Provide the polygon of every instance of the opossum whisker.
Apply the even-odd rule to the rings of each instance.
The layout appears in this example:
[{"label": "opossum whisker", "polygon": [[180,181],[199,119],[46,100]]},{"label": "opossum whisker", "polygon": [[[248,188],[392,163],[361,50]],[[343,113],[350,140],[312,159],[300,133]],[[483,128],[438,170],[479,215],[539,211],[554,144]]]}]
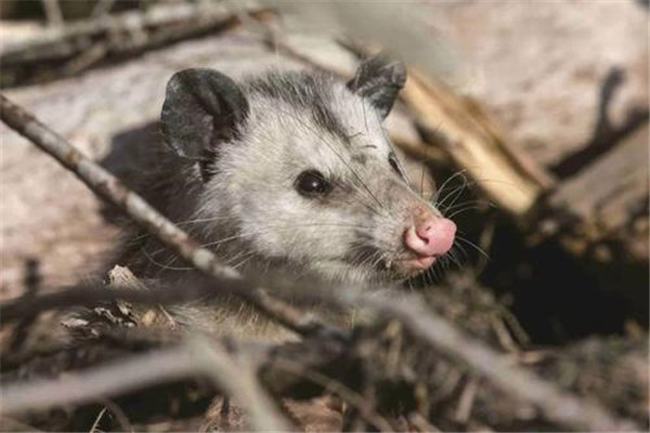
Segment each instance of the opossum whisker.
[{"label": "opossum whisker", "polygon": [[460,257],[464,260],[468,260],[470,259],[470,255],[468,254],[467,249],[463,247],[463,245],[458,242],[458,238],[456,237],[455,236],[452,246],[451,250],[452,249],[457,252]]},{"label": "opossum whisker", "polygon": [[445,255],[440,258],[440,265],[444,271],[445,273],[449,271],[451,262],[450,256],[449,255]]},{"label": "opossum whisker", "polygon": [[458,199],[461,195],[464,190],[468,187],[468,182],[466,177],[463,174],[461,177],[463,183],[452,190],[439,202],[437,204],[438,207],[442,207],[447,200],[451,197],[453,197],[452,201],[447,207],[453,206]]},{"label": "opossum whisker", "polygon": [[[400,170],[401,175],[405,181],[407,188],[416,194],[420,197],[423,198],[422,192],[418,193],[415,189],[415,184],[410,177],[407,170]],[[387,130],[384,125],[380,125],[381,130],[384,137],[387,143],[392,143],[390,139],[389,134]],[[398,158],[396,154],[395,153],[395,158]],[[401,160],[399,164],[401,167]]]},{"label": "opossum whisker", "polygon": [[473,204],[475,205],[469,205],[465,207],[458,209],[446,217],[451,219],[452,218],[461,214],[469,210],[474,210],[474,209],[478,210],[482,208],[478,205]]},{"label": "opossum whisker", "polygon": [[[377,215],[381,215],[375,207],[363,200],[362,201],[360,197],[358,199],[361,204],[368,210]],[[338,180],[334,180],[333,182],[334,184],[340,186],[338,187],[344,188],[347,186],[351,186],[355,191],[364,192],[364,191],[360,189],[357,185],[353,184],[346,185],[341,182]]]},{"label": "opossum whisker", "polygon": [[372,268],[376,268],[381,262],[385,260],[384,254],[380,252],[377,252],[377,256],[375,260],[374,259],[370,267]]},{"label": "opossum whisker", "polygon": [[357,269],[366,271],[364,273],[366,276],[371,274],[371,269],[375,269],[379,263],[383,260],[382,254],[377,251],[373,253],[362,259],[362,256],[361,256],[351,264]]},{"label": "opossum whisker", "polygon": [[367,135],[369,132],[368,124],[367,120],[366,107],[365,101],[361,100],[360,102],[361,104],[363,115],[365,128]]},{"label": "opossum whisker", "polygon": [[234,262],[242,258],[248,256],[246,255],[252,251],[250,250],[242,249],[237,251],[235,251],[237,252],[233,255],[227,258],[224,263],[229,266]]},{"label": "opossum whisker", "polygon": [[486,252],[480,247],[462,236],[457,234],[456,237],[457,240],[463,242],[468,245],[472,247],[487,259],[489,260],[490,258],[488,253]]},{"label": "opossum whisker", "polygon": [[142,252],[144,256],[149,261],[153,264],[165,270],[184,271],[189,271],[195,269],[192,267],[174,267],[170,265],[178,258],[175,256],[173,256],[171,261],[166,264],[161,263],[154,259],[146,250],[146,248],[142,248]]},{"label": "opossum whisker", "polygon": [[439,281],[438,268],[435,266],[433,266],[427,270],[424,275],[425,281],[427,285],[431,286],[436,284],[436,281]]},{"label": "opossum whisker", "polygon": [[450,251],[450,261],[451,259],[460,271],[463,267],[464,263],[463,262],[463,258],[458,256],[458,249],[456,245],[453,245]]},{"label": "opossum whisker", "polygon": [[[471,181],[468,180],[466,176],[463,176],[464,181],[462,185],[449,192],[448,195],[452,194],[459,188],[463,189],[466,188],[482,184],[483,183],[498,183],[503,184],[517,188],[519,188],[519,186],[513,182],[503,180],[499,179],[485,178],[475,178]],[[446,180],[443,186],[456,176],[460,173],[466,171],[466,168],[458,172]],[[488,206],[492,207],[496,206],[495,203],[490,200],[485,200],[485,202]],[[436,193],[438,196],[442,191],[443,187],[441,187]]]},{"label": "opossum whisker", "polygon": [[448,183],[449,183],[458,176],[462,176],[466,171],[466,169],[461,169],[445,180],[441,186],[435,191],[430,199],[434,204],[436,204],[440,196],[444,190]]},{"label": "opossum whisker", "polygon": [[[425,287],[429,287],[435,284],[431,275],[433,271],[431,267],[424,272],[422,273],[420,278],[423,280]],[[409,280],[409,284],[410,282],[412,280]]]},{"label": "opossum whisker", "polygon": [[425,172],[425,168],[424,164],[422,164],[421,169],[419,191],[419,195],[424,198],[424,181],[425,175],[424,177]]},{"label": "opossum whisker", "polygon": [[217,221],[234,220],[236,219],[232,216],[228,215],[224,215],[222,216],[217,216],[204,218],[200,218],[190,219],[181,221],[175,223],[180,226],[201,223]]},{"label": "opossum whisker", "polygon": [[[347,262],[354,266],[356,264],[361,263],[361,261],[369,256],[367,253],[368,249],[367,243],[360,242],[352,245],[347,251]],[[374,250],[373,253],[377,253]]]},{"label": "opossum whisker", "polygon": [[459,269],[462,268],[462,265],[459,259],[459,258],[456,257],[456,252],[454,249],[455,245],[454,245],[447,254],[450,261],[454,263]]},{"label": "opossum whisker", "polygon": [[[206,247],[217,246],[226,242],[272,232],[280,230],[291,230],[293,233],[297,227],[346,227],[370,230],[370,227],[356,224],[342,223],[322,223],[318,222],[308,223],[297,223],[289,222],[285,225],[268,225],[263,227],[263,228],[241,233],[201,244],[202,247]],[[336,234],[338,232],[334,231],[332,232]]]},{"label": "opossum whisker", "polygon": [[445,273],[446,273],[448,269],[444,264],[449,262],[446,260],[446,256],[443,256],[436,263],[432,268],[433,268],[436,276],[437,282],[438,283],[442,282],[444,279]]},{"label": "opossum whisker", "polygon": [[357,265],[361,267],[372,261],[376,258],[381,254],[380,252],[376,250],[374,251],[370,254],[363,254],[364,249],[362,249],[362,254],[357,254],[356,257],[353,257],[352,263]]},{"label": "opossum whisker", "polygon": [[446,215],[446,214],[455,209],[463,206],[470,205],[474,205],[478,206],[485,205],[490,205],[490,204],[489,200],[475,199],[477,200],[469,200],[463,201],[452,206],[446,207],[440,209],[442,213]]},{"label": "opossum whisker", "polygon": [[[247,232],[239,233],[236,235],[230,236],[216,240],[217,242],[265,233],[271,232],[275,230],[280,230],[289,229],[293,230],[297,227],[345,227],[366,229],[370,230],[370,227],[358,224],[354,224],[341,222],[322,222],[298,223],[287,221],[287,224],[265,225],[262,228],[253,230]],[[208,246],[212,245],[211,243],[207,243],[202,246]]]},{"label": "opossum whisker", "polygon": [[245,254],[239,257],[241,259],[238,263],[233,263],[234,260],[228,262],[227,264],[235,269],[239,269],[241,267],[249,261],[256,255],[255,251],[250,251]]},{"label": "opossum whisker", "polygon": [[[229,216],[214,216],[216,217],[202,218],[197,218],[180,221],[175,222],[176,225],[181,226],[187,226],[193,224],[203,223],[204,222],[221,221],[221,222],[230,220],[232,221],[236,221],[236,218]],[[130,239],[130,242],[134,242],[146,239],[152,236],[146,232],[134,237]],[[192,228],[190,226],[188,234],[192,234],[191,233]],[[203,230],[205,230],[205,227],[199,227]]]}]

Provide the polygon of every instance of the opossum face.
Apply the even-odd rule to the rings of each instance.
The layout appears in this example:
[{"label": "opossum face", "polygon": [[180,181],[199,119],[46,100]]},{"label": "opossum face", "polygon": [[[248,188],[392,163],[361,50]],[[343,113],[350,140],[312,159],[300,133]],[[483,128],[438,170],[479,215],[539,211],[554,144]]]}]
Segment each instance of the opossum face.
[{"label": "opossum face", "polygon": [[[293,272],[314,274],[341,282],[373,282],[408,278],[429,268],[450,249],[454,241],[456,226],[410,188],[382,124],[405,80],[404,67],[374,59],[363,65],[355,78],[346,85],[330,77],[311,74],[272,74],[239,86],[215,71],[193,71],[192,80],[183,93],[190,105],[201,107],[193,121],[173,122],[169,112],[163,111],[163,126],[169,142],[184,156],[198,159],[204,183],[196,213],[198,219],[213,220],[206,229],[248,254],[249,259],[272,265],[279,264]],[[226,89],[224,97],[215,97],[214,85]],[[214,120],[214,111],[228,114]],[[196,79],[196,74],[208,74],[209,78]],[[204,101],[204,92],[211,92],[211,97]],[[195,143],[187,147],[188,136]],[[204,135],[196,134],[203,127]]]}]

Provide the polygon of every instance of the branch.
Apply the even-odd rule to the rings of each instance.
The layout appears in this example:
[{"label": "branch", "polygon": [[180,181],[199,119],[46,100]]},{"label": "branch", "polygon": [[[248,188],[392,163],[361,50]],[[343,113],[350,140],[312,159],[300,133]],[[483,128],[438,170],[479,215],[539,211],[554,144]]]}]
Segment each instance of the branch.
[{"label": "branch", "polygon": [[135,290],[128,288],[116,288],[100,287],[99,283],[95,285],[78,285],[67,288],[61,288],[57,291],[36,296],[24,296],[0,304],[0,310],[2,314],[2,326],[6,325],[12,322],[23,318],[37,315],[46,311],[79,307],[91,307],[99,304],[118,300],[142,304],[150,306],[159,305],[169,305],[201,300],[228,292],[228,288],[216,292],[213,287],[195,285],[178,287],[151,288],[147,291]]},{"label": "branch", "polygon": [[[107,58],[127,58],[145,51],[214,32],[237,24],[238,20],[231,4],[217,2],[201,2],[194,4],[156,5],[146,11],[135,11],[96,17],[39,33],[37,39],[0,49],[0,61],[3,65],[3,76],[0,81],[2,86],[38,81],[53,76],[67,76],[88,68]],[[252,17],[262,17],[270,10],[261,7],[253,0],[246,0],[237,5]],[[56,5],[55,0],[43,0],[45,5]],[[33,69],[39,64],[47,65],[34,72]],[[107,1],[99,2],[98,7]]]},{"label": "branch", "polygon": [[248,302],[282,325],[302,335],[310,335],[333,331],[311,316],[307,317],[300,311],[288,304],[269,296],[264,288],[255,287],[244,279],[238,271],[231,267],[220,264],[215,256],[210,250],[203,248],[195,241],[152,207],[138,195],[131,191],[114,176],[85,156],[78,150],[39,121],[31,114],[8,100],[5,96],[0,94],[0,118],[11,128],[28,139],[42,150],[54,157],[59,163],[72,172],[94,192],[119,209],[160,240],[174,252],[214,281],[214,285],[222,290],[226,290]]},{"label": "branch", "polygon": [[67,373],[56,379],[41,379],[26,383],[8,385],[3,388],[3,403],[0,407],[0,413],[17,413],[27,410],[41,410],[64,405],[94,402],[100,397],[111,397],[163,382],[169,382],[199,374],[208,376],[215,385],[234,398],[249,411],[252,426],[257,430],[289,431],[289,425],[276,411],[270,398],[260,387],[255,376],[255,370],[250,360],[240,357],[236,361],[224,350],[216,350],[215,345],[204,339],[194,338],[176,347],[156,350],[75,373]]}]

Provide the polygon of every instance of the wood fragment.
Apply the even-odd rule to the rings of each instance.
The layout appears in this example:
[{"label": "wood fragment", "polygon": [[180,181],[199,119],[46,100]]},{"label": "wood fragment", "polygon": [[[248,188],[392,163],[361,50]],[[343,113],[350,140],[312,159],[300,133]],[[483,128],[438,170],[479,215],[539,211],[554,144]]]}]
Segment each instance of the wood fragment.
[{"label": "wood fragment", "polygon": [[531,162],[524,163],[505,146],[503,141],[495,132],[495,127],[489,123],[485,117],[475,115],[475,107],[468,109],[465,101],[431,78],[422,76],[418,71],[411,69],[402,96],[422,125],[444,137],[443,150],[450,155],[456,165],[466,170],[468,174],[485,193],[492,200],[503,210],[516,217],[525,217],[533,208],[542,194],[552,186],[550,179],[540,175],[543,169],[536,167],[531,171]]},{"label": "wood fragment", "polygon": [[[646,123],[608,153],[595,162],[562,183],[548,199],[548,204],[562,220],[554,220],[556,231],[565,230],[569,232],[562,236],[567,238],[565,245],[576,254],[581,255],[585,248],[578,248],[578,243],[569,241],[571,237],[584,240],[588,245],[614,235],[632,221],[635,215],[648,215],[648,195],[650,191],[648,165],[647,161],[649,129]],[[647,261],[647,257],[638,257],[639,261]]]}]

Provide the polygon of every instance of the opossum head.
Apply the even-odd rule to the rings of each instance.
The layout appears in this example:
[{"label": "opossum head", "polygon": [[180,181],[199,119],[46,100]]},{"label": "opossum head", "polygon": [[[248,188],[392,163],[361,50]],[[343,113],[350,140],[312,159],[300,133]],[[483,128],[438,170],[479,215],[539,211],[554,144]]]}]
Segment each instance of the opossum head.
[{"label": "opossum head", "polygon": [[450,250],[454,241],[456,226],[410,187],[385,130],[382,125],[406,79],[405,69],[401,63],[392,63],[378,57],[363,63],[352,80],[346,83],[327,75],[311,73],[270,73],[239,84],[215,70],[191,69],[177,73],[169,82],[162,114],[162,127],[167,143],[180,157],[193,162],[201,182],[193,215],[196,221],[203,221],[201,231],[208,244],[244,258],[246,263],[257,263],[343,282],[383,282],[408,278],[426,270]]}]

